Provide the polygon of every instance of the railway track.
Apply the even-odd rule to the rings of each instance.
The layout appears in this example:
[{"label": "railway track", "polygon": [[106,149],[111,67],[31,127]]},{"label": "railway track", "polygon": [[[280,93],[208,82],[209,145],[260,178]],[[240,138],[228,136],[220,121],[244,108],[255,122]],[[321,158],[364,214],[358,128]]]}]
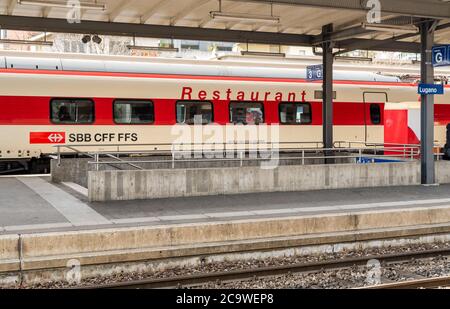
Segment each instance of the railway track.
[{"label": "railway track", "polygon": [[363,289],[427,289],[446,288],[450,288],[450,276],[445,277],[430,278],[414,280],[410,280],[401,282],[396,282],[385,284],[374,286],[366,287]]},{"label": "railway track", "polygon": [[[375,259],[385,264],[406,262],[415,259],[422,259],[431,258],[439,256],[450,256],[450,249],[438,249],[422,251],[383,255],[381,256],[368,256],[326,261],[276,266],[251,269],[237,270],[222,272],[215,272],[200,274],[192,274],[166,278],[138,280],[83,287],[85,289],[147,289],[170,288],[182,288],[200,286],[212,282],[225,282],[250,280],[256,278],[270,277],[289,274],[315,272],[326,270],[344,269],[356,266],[363,266],[367,265],[368,261]],[[414,280],[418,287],[421,283],[425,287],[430,287],[441,284],[446,286],[450,285],[448,277],[442,281],[435,278],[433,279]],[[404,282],[380,285],[380,288],[414,288],[414,281]],[[378,288],[378,287],[368,287],[370,288]]]}]

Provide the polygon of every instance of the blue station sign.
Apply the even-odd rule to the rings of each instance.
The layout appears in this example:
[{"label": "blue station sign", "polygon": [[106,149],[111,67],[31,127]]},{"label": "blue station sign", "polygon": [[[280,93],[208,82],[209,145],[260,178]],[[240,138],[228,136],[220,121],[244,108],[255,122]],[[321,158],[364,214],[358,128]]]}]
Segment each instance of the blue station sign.
[{"label": "blue station sign", "polygon": [[418,89],[418,94],[423,95],[443,95],[444,93],[444,86],[441,84],[419,84]]},{"label": "blue station sign", "polygon": [[434,46],[432,52],[433,62],[433,66],[435,67],[446,66],[450,66],[450,45],[441,45],[439,46]]},{"label": "blue station sign", "polygon": [[307,66],[307,79],[308,81],[312,81],[323,80],[323,65],[314,65],[312,66]]}]

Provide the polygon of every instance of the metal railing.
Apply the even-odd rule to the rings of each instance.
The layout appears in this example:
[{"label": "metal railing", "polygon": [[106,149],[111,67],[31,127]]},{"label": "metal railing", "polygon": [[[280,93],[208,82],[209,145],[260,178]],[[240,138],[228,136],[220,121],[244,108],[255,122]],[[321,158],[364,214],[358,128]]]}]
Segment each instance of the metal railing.
[{"label": "metal railing", "polygon": [[[348,141],[336,141],[333,148],[322,148],[322,142],[282,142],[278,143],[266,142],[245,143],[241,142],[234,143],[170,144],[113,144],[100,146],[103,148],[112,150],[97,150],[89,151],[89,149],[98,149],[99,145],[57,145],[57,160],[60,165],[62,155],[69,152],[88,157],[94,160],[87,163],[94,166],[97,171],[101,165],[109,165],[119,169],[125,166],[140,170],[146,169],[141,164],[171,164],[172,169],[176,167],[176,163],[199,162],[203,163],[214,162],[239,162],[239,166],[243,166],[245,162],[262,162],[294,160],[304,165],[310,162],[316,162],[320,160],[329,163],[343,163],[347,162],[366,163],[381,161],[414,161],[420,158],[420,145],[396,144],[383,144]],[[164,159],[148,159],[150,157],[159,155],[165,157]],[[436,154],[438,160],[445,154]],[[214,150],[204,148],[214,146]],[[126,150],[138,148],[142,150]],[[185,147],[189,150],[179,150]]]},{"label": "metal railing", "polygon": [[[333,144],[338,148],[343,146],[341,145],[347,145],[350,149],[354,145],[363,145],[367,147],[382,148],[392,149],[395,148],[403,149],[405,156],[406,154],[406,150],[409,149],[414,148],[418,149],[418,156],[420,156],[421,150],[421,144],[406,144],[384,143],[371,143],[356,141],[338,141]],[[437,161],[441,161],[446,154],[440,151],[444,148],[444,144],[439,144],[436,140],[434,146],[435,151],[434,154]],[[437,148],[440,152],[435,152]]]},{"label": "metal railing", "polygon": [[[55,145],[57,158],[59,164],[61,159],[62,155],[69,153],[93,158],[97,155],[114,155],[119,161],[119,156],[156,155],[171,155],[175,152],[179,152],[175,147],[188,147],[195,151],[196,147],[201,147],[202,153],[205,146],[214,146],[216,150],[219,149],[236,151],[236,146],[244,145],[245,148],[247,145],[258,146],[254,149],[262,149],[270,147],[272,148],[276,145],[282,145],[286,147],[279,148],[284,152],[292,152],[297,151],[300,149],[315,146],[315,149],[322,149],[324,143],[320,142],[284,142],[280,143],[268,142],[256,142],[252,143],[244,142],[236,142],[234,143],[163,143],[141,144],[122,144],[92,145],[81,144],[63,145]],[[93,149],[95,148],[114,149],[112,150],[89,151],[89,149]],[[128,150],[131,148],[141,148],[138,150]],[[287,146],[297,146],[290,148]]]}]

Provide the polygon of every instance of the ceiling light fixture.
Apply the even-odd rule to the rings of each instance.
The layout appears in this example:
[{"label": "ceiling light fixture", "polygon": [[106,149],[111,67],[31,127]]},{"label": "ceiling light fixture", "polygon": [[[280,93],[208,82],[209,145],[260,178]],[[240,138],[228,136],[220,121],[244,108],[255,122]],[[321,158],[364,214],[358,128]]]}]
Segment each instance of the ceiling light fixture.
[{"label": "ceiling light fixture", "polygon": [[210,14],[211,18],[218,20],[233,21],[249,21],[261,23],[261,22],[266,23],[272,23],[276,24],[280,23],[280,17],[275,16],[259,15],[246,14],[236,13],[226,13],[218,11],[211,11]]},{"label": "ceiling light fixture", "polygon": [[346,61],[355,62],[360,61],[369,62],[373,62],[373,58],[367,57],[360,57],[354,56],[356,57],[350,56],[336,56],[335,59],[337,60]]},{"label": "ceiling light fixture", "polygon": [[158,46],[150,46],[136,45],[136,38],[137,37],[133,36],[133,44],[131,45],[127,45],[127,48],[131,50],[140,50],[151,51],[170,52],[179,52],[179,49],[174,47],[173,40],[172,41],[170,45],[171,46],[166,47]]},{"label": "ceiling light fixture", "polygon": [[0,39],[0,44],[11,44],[30,45],[48,46],[52,46],[54,42],[50,41],[40,41],[22,40],[4,39]]},{"label": "ceiling light fixture", "polygon": [[166,52],[178,52],[179,50],[178,48],[170,47],[148,46],[130,45],[127,46],[128,49],[137,50],[157,51]]},{"label": "ceiling light fixture", "polygon": [[271,11],[271,15],[257,15],[244,13],[240,13],[222,12],[222,2],[223,1],[219,0],[219,11],[210,11],[210,17],[215,20],[234,21],[248,21],[258,23],[263,23],[280,24],[280,17],[273,15],[273,4],[270,5]]},{"label": "ceiling light fixture", "polygon": [[383,32],[402,33],[418,33],[418,28],[415,26],[411,24],[407,25],[393,25],[385,24],[367,23],[363,23],[361,27],[367,30],[371,30]]},{"label": "ceiling light fixture", "polygon": [[[67,3],[69,2],[65,1],[55,1],[57,0],[50,1],[28,0],[17,0],[18,5],[27,5],[44,7],[63,8],[71,8],[73,7]],[[80,2],[78,7],[81,9],[92,10],[102,10],[102,11],[106,10],[106,5],[95,2],[96,3],[86,2]]]},{"label": "ceiling light fixture", "polygon": [[246,56],[253,56],[272,57],[278,57],[282,58],[286,57],[286,55],[285,53],[277,52],[279,53],[273,52],[267,52],[249,51],[241,51],[241,55]]}]

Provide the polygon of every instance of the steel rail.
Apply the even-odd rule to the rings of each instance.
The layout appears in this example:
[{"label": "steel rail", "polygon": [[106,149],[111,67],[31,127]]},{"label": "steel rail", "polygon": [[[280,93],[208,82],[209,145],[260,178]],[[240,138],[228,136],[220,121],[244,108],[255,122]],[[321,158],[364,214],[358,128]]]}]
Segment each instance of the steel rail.
[{"label": "steel rail", "polygon": [[356,266],[364,266],[371,260],[377,260],[381,263],[406,262],[412,259],[422,259],[440,256],[450,255],[450,247],[443,249],[437,249],[421,251],[369,256],[316,262],[303,263],[287,265],[256,268],[252,269],[236,270],[224,272],[214,272],[199,274],[194,274],[165,278],[136,280],[125,282],[111,283],[102,285],[86,286],[80,288],[87,289],[146,289],[169,288],[178,288],[196,286],[200,286],[212,282],[240,281],[249,280],[253,278],[270,277],[289,274],[315,272],[326,270],[339,269],[343,269]]},{"label": "steel rail", "polygon": [[450,276],[445,276],[447,277],[428,278],[415,280],[411,280],[399,282],[390,283],[362,288],[363,289],[422,289],[420,288],[427,289],[437,288],[444,287],[450,287]]}]

